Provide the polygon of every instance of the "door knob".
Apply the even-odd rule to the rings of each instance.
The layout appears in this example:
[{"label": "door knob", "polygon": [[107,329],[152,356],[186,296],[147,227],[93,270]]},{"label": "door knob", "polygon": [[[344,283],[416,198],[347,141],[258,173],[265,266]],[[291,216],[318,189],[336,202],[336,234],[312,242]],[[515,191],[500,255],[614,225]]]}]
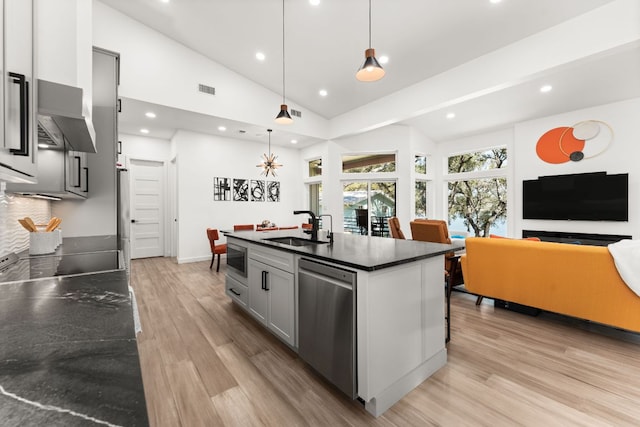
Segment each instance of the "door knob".
[{"label": "door knob", "polygon": [[131,219],[131,223],[135,223],[137,221],[135,219]]}]

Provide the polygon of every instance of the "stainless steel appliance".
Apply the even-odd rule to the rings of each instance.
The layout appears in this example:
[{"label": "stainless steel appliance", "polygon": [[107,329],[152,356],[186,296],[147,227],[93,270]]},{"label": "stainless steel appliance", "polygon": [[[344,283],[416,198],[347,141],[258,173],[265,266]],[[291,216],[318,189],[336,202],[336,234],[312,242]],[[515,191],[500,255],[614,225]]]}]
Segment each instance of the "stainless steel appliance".
[{"label": "stainless steel appliance", "polygon": [[96,153],[96,137],[94,128],[92,123],[83,110],[83,89],[38,79],[38,137],[40,142],[61,146],[62,134],[74,151]]},{"label": "stainless steel appliance", "polygon": [[356,344],[355,297],[357,273],[303,258],[299,262],[298,270],[299,292],[299,332],[298,353],[300,357],[339,389],[353,399],[357,396]]},{"label": "stainless steel appliance", "polygon": [[247,277],[247,248],[239,246],[232,243],[227,243],[227,256],[226,258],[227,266],[237,273],[243,277]]},{"label": "stainless steel appliance", "polygon": [[109,250],[103,251],[82,253],[35,256],[28,256],[24,258],[19,258],[14,254],[10,254],[0,257],[0,283],[47,278],[61,276],[77,275],[119,270],[123,268],[123,261],[120,257],[118,251]]},{"label": "stainless steel appliance", "polygon": [[117,169],[117,237],[118,249],[122,251],[126,270],[129,271],[130,259],[130,229],[131,225],[130,208],[130,196],[129,171],[126,169]]}]

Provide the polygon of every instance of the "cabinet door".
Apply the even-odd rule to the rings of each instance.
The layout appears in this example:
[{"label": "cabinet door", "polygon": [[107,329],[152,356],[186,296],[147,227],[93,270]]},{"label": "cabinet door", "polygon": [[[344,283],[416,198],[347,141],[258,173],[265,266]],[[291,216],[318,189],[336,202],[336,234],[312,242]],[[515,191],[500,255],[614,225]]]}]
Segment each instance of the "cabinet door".
[{"label": "cabinet door", "polygon": [[294,275],[290,273],[274,268],[270,268],[268,272],[267,281],[267,285],[269,296],[268,325],[271,330],[283,340],[292,346],[295,346],[295,335],[294,331],[295,327],[294,298]]},{"label": "cabinet door", "polygon": [[86,167],[86,155],[87,154],[70,150],[66,152],[65,167],[65,190],[78,195],[86,197],[86,193],[83,192],[85,185],[85,175],[83,167]]},{"label": "cabinet door", "polygon": [[35,139],[36,135],[34,131],[36,124],[36,87],[34,79],[33,54],[34,35],[33,30],[33,0],[4,0],[4,65],[3,69],[4,91],[2,99],[3,105],[4,128],[2,142],[0,146],[0,161],[4,166],[0,174],[5,179],[18,182],[35,182],[37,177],[36,156],[37,145]]},{"label": "cabinet door", "polygon": [[248,264],[248,280],[249,302],[249,310],[259,321],[265,325],[267,325],[268,310],[268,292],[266,286],[266,282],[269,270],[269,266],[250,258]]}]

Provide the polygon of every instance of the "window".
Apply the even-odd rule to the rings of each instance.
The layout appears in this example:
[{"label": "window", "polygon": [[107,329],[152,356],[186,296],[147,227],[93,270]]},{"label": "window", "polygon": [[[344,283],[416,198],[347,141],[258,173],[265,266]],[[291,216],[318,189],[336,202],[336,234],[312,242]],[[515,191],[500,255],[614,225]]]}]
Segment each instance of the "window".
[{"label": "window", "polygon": [[322,199],[322,183],[317,183],[308,185],[309,193],[309,210],[313,211],[317,215],[321,215]]},{"label": "window", "polygon": [[343,183],[343,225],[345,233],[389,237],[389,232],[387,219],[396,215],[396,181],[359,181]]},{"label": "window", "polygon": [[427,181],[415,180],[415,208],[414,213],[416,218],[427,218]]},{"label": "window", "polygon": [[498,148],[480,152],[467,153],[448,157],[448,168],[449,174],[455,174],[455,179],[450,179],[448,183],[448,219],[450,232],[463,229],[477,237],[487,237],[491,234],[506,235],[507,203],[507,182],[506,178],[507,154],[506,148]]},{"label": "window", "polygon": [[308,162],[308,169],[309,177],[321,176],[322,174],[322,160],[320,159],[316,159]]},{"label": "window", "polygon": [[342,155],[342,169],[343,173],[365,173],[388,172],[395,172],[396,168],[396,157],[395,153],[391,153],[387,154],[376,154],[354,155]]},{"label": "window", "polygon": [[415,155],[415,161],[414,159],[415,168],[415,172],[421,174],[426,174],[427,172],[427,160],[426,156],[422,155]]},{"label": "window", "polygon": [[480,152],[475,152],[452,156],[448,158],[448,172],[451,174],[478,171],[482,171],[505,168],[507,165],[507,155],[506,148],[498,148]]}]

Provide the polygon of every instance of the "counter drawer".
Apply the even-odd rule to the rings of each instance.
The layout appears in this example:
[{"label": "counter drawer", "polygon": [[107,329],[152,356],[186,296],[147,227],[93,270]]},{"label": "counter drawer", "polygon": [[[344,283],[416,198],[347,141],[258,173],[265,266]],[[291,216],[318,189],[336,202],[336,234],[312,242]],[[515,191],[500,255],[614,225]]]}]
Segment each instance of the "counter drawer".
[{"label": "counter drawer", "polygon": [[249,251],[249,257],[255,260],[279,269],[292,273],[294,273],[294,254],[283,250],[273,249],[257,245],[252,245]]},{"label": "counter drawer", "polygon": [[248,287],[232,277],[226,276],[225,290],[227,295],[235,302],[246,308],[248,304]]}]

